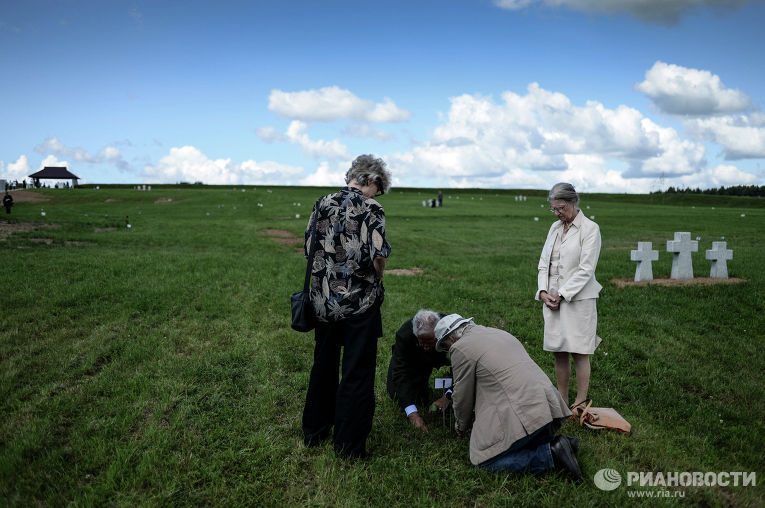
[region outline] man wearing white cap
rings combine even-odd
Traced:
[[[464,318],[458,314],[451,314],[441,319],[435,327],[436,350],[450,353],[454,382],[452,401],[456,419],[455,430],[461,436],[472,426],[470,441],[470,460],[473,465],[495,471],[529,472],[536,475],[552,468],[559,468],[572,479],[581,482],[582,474],[574,454],[579,445],[576,438],[554,435],[571,413],[559,392],[514,336],[502,330],[475,325],[472,318]]]

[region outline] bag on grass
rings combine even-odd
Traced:
[[[613,430],[628,435],[631,433],[631,424],[625,419],[613,408],[592,407],[592,400],[589,399],[572,408],[572,413],[578,418],[580,425],[588,428],[592,430]]]

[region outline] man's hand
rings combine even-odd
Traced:
[[[463,437],[465,433],[459,427],[458,423],[456,421],[455,423],[455,431],[458,437]]]
[[[452,401],[445,396],[447,395],[444,395],[444,396],[434,401],[433,400],[432,406],[436,406],[437,410],[442,412],[450,406],[451,402]]]
[[[410,413],[408,418],[412,424],[416,429],[421,430],[425,433],[429,433],[427,426],[422,418],[417,411]]]
[[[416,411],[409,414],[408,418],[412,424],[415,428],[422,431],[427,434],[429,433],[427,426],[422,417]]]

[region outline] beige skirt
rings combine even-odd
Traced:
[[[596,298],[561,302],[559,310],[552,310],[543,304],[544,328],[544,350],[552,352],[565,352],[592,355],[602,340],[596,333],[597,319]]]

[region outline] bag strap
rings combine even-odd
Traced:
[[[311,236],[312,241],[309,250],[309,255],[307,259],[307,264],[303,291],[307,291],[309,286],[315,249],[317,238],[317,218],[319,211],[319,207],[322,196],[316,202],[314,207],[313,220],[310,227],[312,231]]]
[[[579,419],[580,426],[583,426],[585,421],[588,420],[588,415],[592,414],[589,412],[590,408],[591,407],[593,402],[592,399],[588,399],[582,402],[587,404],[586,405],[584,409],[582,409]]]

